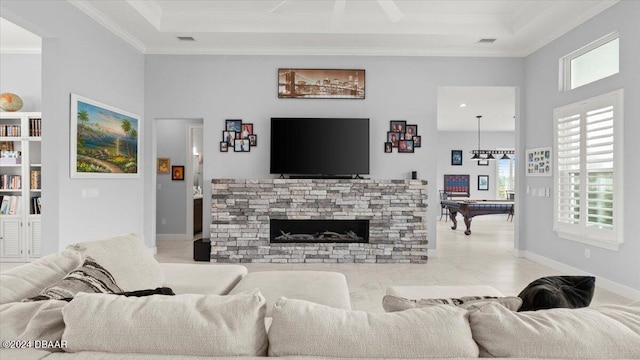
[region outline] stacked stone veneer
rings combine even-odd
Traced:
[[[376,180],[270,179],[248,180],[213,179],[212,186],[211,260],[217,262],[338,263],[346,262],[367,263],[423,263],[427,261],[427,234],[426,227],[427,203],[426,180]],[[278,219],[369,220],[370,230],[369,243],[270,243],[270,218]]]

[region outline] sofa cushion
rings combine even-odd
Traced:
[[[595,289],[595,277],[587,276],[551,276],[538,279],[530,283],[518,296],[523,299],[523,304],[520,311],[525,311],[556,308],[576,308],[585,307],[589,305],[593,297]]]
[[[159,287],[163,285],[164,278],[158,263],[152,255],[150,251],[146,246],[142,237],[136,234],[126,234],[96,241],[78,243],[70,246],[70,248],[80,252],[86,256],[90,256],[111,272],[117,284],[125,291],[133,291],[143,289],[149,289]]]
[[[198,264],[166,263],[160,263],[159,265],[164,277],[164,286],[171,287],[176,294],[185,294],[190,293],[208,295],[225,295],[229,293],[247,273],[247,268],[240,265]]]
[[[441,357],[478,357],[478,348],[471,335],[467,311],[457,307],[441,305],[392,313],[370,313],[339,309],[302,300],[281,298],[275,305],[273,311],[273,319],[269,332],[269,356],[308,356],[350,358],[418,358]]]
[[[640,308],[614,305],[575,309],[554,309],[524,312],[513,312],[497,304],[490,303],[470,311],[470,323],[474,339],[480,347],[481,356],[490,357],[498,357],[598,359],[623,359],[640,358]]]
[[[252,291],[232,296],[201,295],[189,294],[172,296],[126,297],[104,294],[78,294],[63,310],[64,321],[66,325],[62,338],[68,345],[67,352],[89,351],[101,351],[119,353],[131,353],[210,356],[266,356],[268,342],[264,323],[265,307],[265,299],[256,288]]]
[[[512,311],[517,311],[522,304],[522,300],[517,297],[503,297],[481,296],[471,296],[456,298],[424,299],[408,299],[391,295],[385,295],[383,298],[383,307],[386,312],[392,312],[408,310],[408,309],[432,306],[437,305],[443,305],[460,306],[465,307],[472,304],[477,304],[489,302],[495,302],[500,304]]]
[[[42,290],[58,281],[82,264],[83,260],[83,256],[79,252],[72,250],[64,250],[64,251],[43,257],[31,263],[25,264],[9,270],[0,274],[0,304],[20,301],[24,299],[38,295]]]
[[[11,340],[20,340],[33,342],[34,340],[45,341],[60,342],[65,326],[63,320],[62,310],[67,304],[67,302],[58,300],[48,300],[37,302],[15,302],[0,305],[0,336],[2,341]],[[56,349],[48,349],[51,351]]]
[[[122,291],[115,282],[110,272],[100,265],[91,257],[87,256],[82,266],[69,273],[65,277],[49,287],[43,290],[39,295],[23,300],[24,301],[58,300],[71,299],[79,292],[96,293],[118,293]]]
[[[251,289],[258,288],[265,297],[267,302],[267,316],[271,316],[273,305],[282,297],[293,299],[307,300],[316,303],[347,310],[351,309],[349,291],[345,277],[342,273],[322,271],[265,271],[249,273],[229,294],[234,294]]]

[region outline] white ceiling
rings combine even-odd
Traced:
[[[333,0],[199,0],[67,0],[143,52],[149,54],[260,54],[361,55],[439,55],[462,56],[526,56],[612,5],[619,0]],[[192,36],[196,41],[180,42],[176,36]],[[477,43],[482,38],[497,38],[494,44]]]
[[[480,126],[480,131],[515,131],[515,88],[511,87],[439,87],[437,103],[437,131],[478,131],[478,124],[477,115],[481,115]],[[460,107],[463,103],[466,107]]]

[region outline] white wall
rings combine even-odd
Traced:
[[[45,209],[42,219],[43,253],[51,253],[74,242],[97,239],[126,232],[143,233],[143,177],[136,179],[69,179],[70,127],[70,94],[75,93],[139,115],[144,119],[144,56],[66,1],[19,1],[3,0],[0,5],[4,18],[42,37],[42,102],[43,122],[42,160],[43,166],[43,200]],[[98,189],[100,197],[82,198],[82,189]],[[147,245],[154,246],[155,240],[145,231]],[[139,136],[146,142],[144,131]],[[143,151],[141,155],[148,162]]]
[[[497,199],[497,193],[496,179],[497,170],[497,161],[489,161],[489,166],[479,166],[475,160],[470,160],[471,155],[470,150],[477,150],[477,132],[460,132],[438,131],[437,186],[438,191],[444,189],[444,174],[466,174],[470,175],[470,199]],[[481,149],[515,149],[515,132],[490,132],[481,132]],[[477,175],[489,175],[489,191],[477,191]],[[463,150],[463,159],[462,166],[451,166],[451,150]],[[439,211],[436,215],[439,217]]]
[[[553,230],[553,198],[522,196],[521,212],[527,214],[520,229],[520,249],[536,256],[540,256],[596,275],[634,289],[640,295],[640,222],[637,217],[637,207],[640,200],[640,188],[637,183],[640,176],[640,119],[640,45],[640,1],[622,1],[614,6],[526,58],[526,120],[521,139],[527,148],[553,147],[553,109],[565,105],[622,88],[624,89],[624,225],[625,242],[618,251],[607,250],[559,238]],[[614,31],[620,31],[620,73],[565,93],[558,92],[558,63],[560,58]],[[535,188],[548,187],[553,189],[553,178],[525,177],[525,184]],[[591,249],[591,259],[584,257],[584,249]]]
[[[212,178],[255,178],[274,177],[269,174],[270,118],[280,116],[335,117],[366,117],[371,119],[371,177],[377,179],[408,179],[412,170],[418,171],[420,179],[428,180],[429,203],[430,209],[438,209],[437,180],[438,143],[436,125],[437,90],[439,86],[523,86],[524,59],[509,58],[379,57],[295,56],[194,56],[148,55],[146,59],[145,93],[146,133],[152,133],[153,118],[204,118],[204,181],[207,185]],[[366,70],[366,100],[277,99],[277,71],[279,67],[322,68],[360,68]],[[383,145],[391,119],[403,119],[417,125],[424,145],[413,154],[384,154]],[[254,131],[258,136],[258,146],[247,153],[218,152],[225,120],[232,118],[254,123]],[[210,198],[210,186],[204,186],[205,224],[210,223],[210,204],[206,199]],[[428,238],[431,248],[435,247],[435,216],[428,221]],[[155,176],[145,180],[146,196],[153,196]],[[149,202],[144,206],[151,212],[156,204]],[[209,236],[211,230],[205,225],[203,236]],[[145,151],[154,151],[150,146]]]
[[[42,64],[40,54],[3,54],[0,54],[0,93],[10,92],[18,95],[23,101],[23,108],[19,111],[28,112],[36,112],[41,111],[41,98],[42,76],[41,70]]]

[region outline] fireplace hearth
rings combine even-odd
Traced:
[[[298,220],[270,219],[270,243],[368,243],[369,235],[369,220]]]

